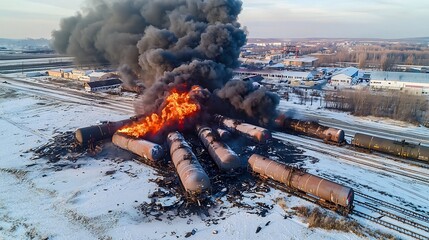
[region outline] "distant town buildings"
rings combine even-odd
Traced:
[[[421,73],[397,72],[387,72],[377,71],[375,72],[371,72],[370,88],[374,90],[397,90],[402,91],[406,93],[417,95],[429,95],[429,74]]]
[[[347,67],[333,74],[333,75],[331,78],[331,85],[336,86],[350,86],[353,82],[353,81],[357,80],[358,73],[358,69],[353,67]]]
[[[86,91],[91,92],[98,92],[115,91],[115,90],[119,91],[122,84],[122,82],[121,80],[117,78],[113,78],[113,79],[102,80],[100,81],[86,82],[84,85]]]

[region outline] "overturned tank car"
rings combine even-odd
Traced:
[[[310,198],[314,198],[321,205],[343,213],[347,214],[353,209],[354,192],[351,188],[335,183],[308,173],[303,172],[257,154],[253,154],[248,161],[253,172],[258,174],[262,177],[271,179],[284,184],[289,188],[295,191],[303,193]]]
[[[144,158],[148,159],[152,161],[158,161],[163,158],[164,154],[163,148],[159,145],[155,143],[142,139],[136,139],[120,133],[116,132],[112,138],[112,142],[117,146],[123,149],[128,150]]]
[[[121,128],[134,122],[138,120],[138,117],[135,116],[128,119],[123,120],[114,122],[109,122],[98,125],[91,126],[82,128],[78,128],[75,132],[75,138],[78,143],[83,146],[87,146],[104,139],[111,138],[115,132]]]
[[[181,182],[184,188],[188,194],[192,197],[198,197],[204,193],[210,190],[211,184],[208,176],[198,161],[191,148],[179,132],[170,132],[167,137],[167,142],[170,148],[170,155],[179,176]]]
[[[220,170],[229,172],[237,170],[241,168],[241,163],[240,159],[237,155],[229,146],[217,139],[217,136],[215,135],[213,130],[209,127],[204,126],[198,128],[198,135],[205,148],[207,148],[209,154],[212,158]]]
[[[220,125],[224,127],[228,130],[234,132],[235,132],[248,138],[258,143],[265,143],[272,137],[270,131],[264,128],[250,124],[241,122],[241,121],[225,117],[221,115],[215,115],[215,119],[219,124]]]

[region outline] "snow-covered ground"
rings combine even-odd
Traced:
[[[124,101],[123,111],[117,111],[114,105],[90,104],[81,98],[66,94],[60,96],[52,90],[46,89],[44,96],[33,86],[30,92],[23,86],[17,87],[12,84],[0,83],[0,143],[2,147],[0,151],[0,239],[173,239],[189,237],[195,239],[361,239],[356,234],[318,229],[309,229],[304,219],[296,216],[285,218],[288,214],[277,202],[279,198],[285,201],[288,210],[294,206],[313,205],[305,201],[274,189],[263,195],[256,193],[246,193],[243,202],[255,207],[260,202],[274,207],[263,217],[233,206],[224,197],[220,199],[222,203],[211,208],[208,216],[201,214],[169,218],[164,215],[158,218],[145,216],[137,209],[142,203],[152,201],[148,196],[159,188],[151,179],[158,179],[157,171],[149,166],[131,160],[125,161],[121,158],[112,158],[106,153],[95,157],[87,156],[80,158],[76,162],[62,160],[56,163],[50,163],[45,159],[32,159],[33,153],[29,149],[38,147],[60,132],[72,131],[79,127],[93,125],[99,120],[119,120],[129,117],[132,113],[127,112],[131,103]],[[407,208],[429,212],[429,185],[392,174],[380,173],[356,164],[351,164],[331,156],[314,151],[307,150],[303,153],[308,156],[302,164],[312,173],[336,180],[367,194],[371,194],[382,199]],[[394,124],[380,120],[356,118],[343,113],[335,113],[336,118],[348,123],[362,122],[375,128],[409,131],[429,136],[427,129],[401,124]],[[398,233],[358,218],[359,222],[373,230],[379,229],[392,234]],[[330,112],[310,108],[307,112],[314,114],[326,114]],[[294,105],[289,102],[281,102],[281,108],[286,109]],[[160,199],[164,202],[175,202],[175,197]],[[304,113],[305,107],[293,106]],[[316,142],[321,148],[326,145]],[[261,227],[260,231],[256,234],[257,227]],[[407,236],[397,234],[403,239]]]

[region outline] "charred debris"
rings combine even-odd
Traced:
[[[129,159],[134,159],[155,169],[157,178],[150,180],[158,185],[158,189],[149,196],[152,201],[142,203],[136,208],[149,219],[161,221],[165,219],[171,220],[177,217],[185,218],[194,214],[203,215],[207,225],[216,224],[221,220],[225,219],[229,207],[239,207],[250,213],[264,217],[274,207],[256,200],[250,204],[244,199],[250,195],[251,199],[263,196],[270,191],[276,181],[289,187],[287,193],[293,193],[294,189],[299,192],[312,192],[312,186],[301,190],[297,183],[289,184],[281,179],[291,178],[296,179],[306,175],[301,163],[306,158],[299,149],[272,138],[270,131],[264,128],[219,115],[215,115],[211,124],[199,125],[193,131],[171,132],[165,137],[155,137],[157,143],[147,140],[130,137],[116,131],[126,124],[136,121],[136,117],[117,122],[110,122],[99,125],[77,129],[76,132],[67,132],[54,137],[50,142],[34,150],[35,158],[47,157],[49,162],[66,161],[74,161],[86,155],[96,158],[101,157],[118,159],[117,153],[122,151],[130,155]],[[271,172],[267,176],[247,163],[255,154],[265,156],[283,165],[278,169],[289,169],[278,179],[274,178],[270,179]],[[343,204],[346,208],[332,210],[348,213],[352,205],[353,193],[349,190],[349,195],[338,201],[351,201]],[[321,199],[313,199],[316,203]],[[162,138],[166,141],[158,142]]]

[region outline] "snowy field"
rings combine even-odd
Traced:
[[[208,210],[209,215],[199,214],[184,217],[146,216],[138,209],[142,203],[151,201],[149,195],[160,189],[152,180],[159,178],[156,169],[129,159],[112,158],[104,152],[96,157],[85,156],[75,161],[61,161],[51,164],[45,159],[33,159],[33,152],[28,150],[44,144],[56,134],[95,124],[99,120],[121,120],[132,115],[132,104],[128,98],[108,97],[102,105],[68,93],[61,94],[62,89],[54,90],[42,87],[27,86],[9,81],[9,84],[0,82],[0,141],[2,148],[0,152],[0,239],[182,239],[188,237],[192,239],[356,239],[367,238],[350,233],[309,227],[305,219],[291,214],[291,208],[297,206],[314,206],[309,202],[274,189],[265,194],[246,193],[243,202],[251,206],[264,204],[273,206],[264,217],[234,206],[225,197],[219,198],[219,203]],[[423,214],[429,214],[429,175],[426,183],[399,175],[384,172],[353,162],[343,161],[340,156],[314,150],[318,148],[327,148],[350,155],[348,151],[342,148],[325,145],[319,141],[280,133],[286,143],[302,147],[306,156],[301,164],[311,173],[342,183],[366,194]],[[406,132],[428,139],[429,133],[427,129],[406,124],[378,119],[353,117],[343,113],[333,113],[282,101],[280,108],[285,111],[292,107],[309,116],[328,116],[349,124],[364,125],[372,129],[386,129],[396,133]],[[407,236],[357,217],[357,221],[372,232],[378,230],[407,240]],[[398,168],[427,174],[429,170],[385,159]],[[383,161],[382,157],[356,152],[376,160]],[[160,199],[164,204],[178,200],[172,197]],[[305,148],[305,144],[313,146],[313,150]],[[418,231],[423,235],[429,237],[428,232]],[[285,204],[278,204],[280,198]]]

